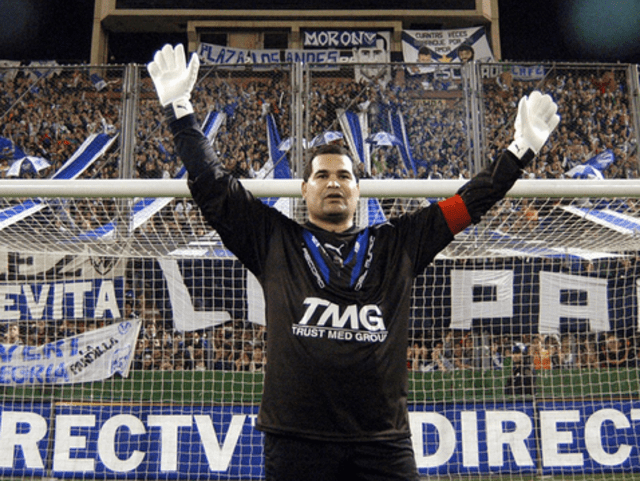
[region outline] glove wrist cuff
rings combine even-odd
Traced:
[[[164,107],[166,116],[171,117],[175,119],[179,119],[187,115],[195,113],[194,112],[193,106],[187,97],[182,97],[184,98],[177,99],[170,102]]]
[[[514,154],[518,159],[522,160],[525,155],[529,152],[536,156],[537,152],[523,139],[516,139],[508,146],[507,150]]]
[[[536,155],[533,149],[524,142],[520,141],[513,141],[507,149],[516,159],[516,162],[521,169],[525,169],[529,163],[533,160]]]

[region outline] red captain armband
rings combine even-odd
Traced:
[[[457,234],[463,230],[469,225],[471,224],[471,218],[465,205],[460,195],[454,195],[454,196],[438,203],[439,206],[443,213],[448,226],[453,235]]]

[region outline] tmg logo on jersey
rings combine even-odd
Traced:
[[[372,304],[361,306],[355,305],[341,306],[324,299],[316,297],[307,297],[303,303],[307,307],[304,314],[298,323],[292,326],[293,334],[297,336],[346,340],[354,340],[362,342],[382,342],[388,337],[380,307]]]

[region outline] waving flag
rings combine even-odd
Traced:
[[[94,73],[90,75],[90,79],[93,85],[98,92],[99,92],[108,86],[106,82],[99,74],[95,73]]]
[[[383,131],[377,133],[370,136],[365,141],[377,146],[398,146],[403,144],[400,139],[394,135]]]
[[[340,132],[336,131],[328,131],[314,137],[310,143],[310,147],[316,147],[334,142],[343,139],[344,135]]]
[[[362,112],[358,114],[351,112],[340,110],[338,114],[339,121],[347,139],[347,143],[350,151],[353,158],[359,160],[365,167],[365,171],[369,174],[371,170],[370,167],[370,155],[369,146],[366,145],[365,138],[368,138],[368,121],[366,115]],[[379,224],[385,222],[386,218],[379,202],[377,198],[369,198],[366,205],[367,211],[366,217],[369,225]]]
[[[603,172],[611,165],[615,162],[615,157],[613,153],[609,148],[593,157],[581,165],[576,166],[566,172],[566,176],[571,178],[594,179],[600,180],[605,178]]]
[[[267,135],[269,155],[269,159],[273,164],[273,178],[284,179],[288,179],[292,178],[289,162],[286,153],[278,148],[282,144],[275,120],[272,114],[269,114],[265,117],[267,125]]]
[[[32,156],[25,156],[13,162],[6,175],[8,177],[19,177],[22,173],[29,172],[33,172],[38,173],[42,170],[50,166],[50,163],[44,158]]]
[[[370,150],[363,140],[368,137],[369,129],[367,116],[363,113],[355,113],[350,111],[338,110],[338,117],[341,127],[347,139],[347,144],[353,158],[358,160],[364,164],[365,170],[368,174],[371,172],[370,159]]]
[[[398,147],[405,167],[410,167],[413,172],[414,176],[417,176],[416,166],[411,152],[410,145],[403,117],[402,112],[398,111],[393,114],[389,113],[389,122],[391,126],[392,133],[400,140],[400,144]]]
[[[26,154],[22,151],[22,149],[15,144],[11,139],[4,137],[0,137],[0,160],[16,160],[25,157]]]
[[[91,165],[106,152],[116,139],[118,135],[111,137],[105,134],[91,134],[59,170],[54,173],[51,179],[56,179],[69,180],[77,178]],[[49,204],[39,199],[29,199],[20,204],[0,210],[0,230],[12,225],[21,220],[42,210]]]
[[[615,162],[615,157],[612,150],[608,149],[598,154],[587,161],[586,164],[594,167],[601,171],[603,171]]]
[[[575,167],[568,171],[567,175],[572,178],[583,179],[588,179],[603,180],[604,176],[602,172],[598,169],[586,164],[582,164]]]

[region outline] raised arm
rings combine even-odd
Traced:
[[[521,175],[522,171],[538,153],[561,119],[557,114],[557,106],[549,95],[544,95],[535,90],[531,95],[520,100],[516,119],[514,140],[502,155],[489,166],[476,175],[458,191],[457,195],[440,203],[450,228],[455,235],[470,224],[479,222],[483,215],[497,202],[503,198]]]

